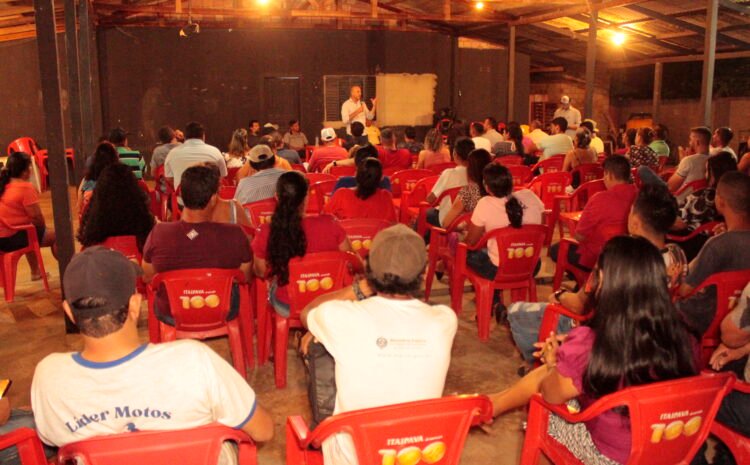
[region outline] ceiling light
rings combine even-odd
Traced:
[[[480,1],[476,2],[475,3],[475,9],[480,11],[484,9],[484,2]]]
[[[264,6],[268,5],[270,0],[256,0],[259,5]]]
[[[612,37],[612,41],[616,46],[620,46],[624,44],[626,38],[625,34],[624,34],[620,32],[615,32]]]

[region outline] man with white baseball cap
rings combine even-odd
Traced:
[[[366,277],[351,286],[316,299],[303,310],[301,320],[316,340],[323,344],[335,361],[336,396],[334,414],[355,410],[441,397],[450,360],[451,349],[457,328],[457,318],[452,309],[443,305],[430,305],[416,298],[421,288],[427,257],[423,239],[409,227],[399,224],[380,231],[372,242],[366,268]],[[351,438],[347,433],[340,433],[324,441],[322,446],[325,464],[353,465],[358,463]]]
[[[348,155],[347,150],[337,144],[337,135],[334,129],[330,127],[326,127],[321,130],[321,140],[323,144],[314,150],[308,162],[307,168],[309,172],[316,172],[321,171],[327,165],[332,162],[347,159]]]
[[[566,133],[571,139],[575,138],[576,132],[581,123],[581,114],[579,110],[571,105],[571,100],[569,96],[563,95],[560,101],[561,105],[554,113],[554,118],[561,117],[566,119],[568,123]]]
[[[276,167],[276,157],[270,147],[264,144],[258,144],[250,150],[248,157],[248,163],[254,171],[252,175],[241,179],[237,187],[234,198],[242,204],[254,202],[271,198],[275,195],[276,183],[278,179],[286,170]]]

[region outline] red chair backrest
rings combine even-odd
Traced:
[[[582,210],[593,195],[599,192],[605,191],[606,187],[603,180],[598,179],[596,180],[590,181],[583,183],[571,194],[572,206],[571,211],[578,211]]]
[[[187,269],[158,273],[154,278],[150,286],[153,291],[157,291],[162,285],[165,289],[177,331],[196,332],[208,331],[222,327],[226,325],[227,317],[231,309],[231,294],[233,282],[244,282],[245,278],[242,272],[237,270],[203,268],[205,269]]]
[[[444,163],[436,164],[432,165],[427,168],[428,170],[432,171],[433,174],[440,174],[445,170],[450,168],[454,168],[457,166],[456,163],[450,162],[446,162],[448,163]]]
[[[316,213],[323,214],[326,206],[330,201],[334,188],[337,182],[335,178],[334,180],[329,180],[316,182],[309,187],[309,196],[307,210],[308,213]]]
[[[305,173],[305,177],[307,178],[310,185],[314,184],[321,181],[328,181],[333,180],[334,182],[337,178],[331,174],[321,173],[311,173],[307,172],[309,173]]]
[[[335,166],[331,168],[330,174],[336,177],[349,176],[354,176],[356,173],[356,167],[352,166]]]
[[[221,199],[229,200],[233,199],[236,193],[237,187],[236,185],[229,186],[228,184],[220,186],[218,194]]]
[[[541,252],[547,232],[547,227],[543,225],[522,225],[521,228],[506,227],[487,232],[481,241],[494,239],[497,245],[499,261],[500,261],[495,279],[498,282],[513,282],[528,279],[532,276]]]
[[[260,201],[244,204],[243,207],[249,215],[252,225],[256,228],[265,223],[270,223],[271,219],[276,208],[277,202],[275,198],[268,198]]]
[[[66,445],[59,450],[57,463],[65,465],[79,463],[87,465],[157,464],[204,465],[214,465],[219,462],[219,456],[224,442],[236,443],[239,447],[239,465],[254,465],[256,461],[256,446],[245,432],[222,425],[214,424],[196,428],[171,431],[142,431],[95,437]]]
[[[380,219],[370,218],[362,218],[360,219],[349,219],[340,221],[340,224],[345,231],[351,243],[352,247],[362,258],[366,258],[369,253],[372,240],[379,231],[388,227],[391,225],[388,221]]]
[[[494,162],[502,165],[507,167],[519,165],[523,164],[523,158],[519,155],[504,155],[499,157],[495,158]]]
[[[565,194],[566,187],[570,185],[572,181],[571,173],[559,171],[560,172],[546,172],[534,178],[529,182],[528,187],[531,190],[541,199],[547,209],[551,209],[553,207],[555,196]]]
[[[237,181],[236,176],[239,171],[242,168],[228,168],[228,173],[226,177],[222,178],[222,185],[227,186],[235,186],[237,185]]]
[[[704,179],[700,179],[691,182],[683,184],[673,195],[678,196],[686,192],[691,193],[695,193],[701,191],[707,187],[707,181]]]
[[[340,289],[352,283],[353,275],[360,267],[360,261],[358,257],[350,252],[333,251],[307,254],[303,257],[293,258],[289,263],[289,284],[288,289],[290,300],[290,318],[298,317],[303,308],[319,295]]]
[[[414,207],[418,206],[421,202],[425,201],[427,197],[438,180],[440,176],[435,175],[427,177],[418,180],[411,190],[402,190],[401,195],[401,208]]]
[[[659,177],[665,182],[667,182],[675,172],[677,168],[670,168],[672,169],[667,169],[662,171],[659,173]]]
[[[292,164],[291,166],[293,170],[298,171],[304,173],[308,172],[307,171],[304,165],[300,164]]]
[[[35,156],[38,150],[38,146],[32,138],[28,137],[22,137],[13,141],[8,145],[7,150],[7,155],[9,156],[15,152],[24,152],[31,156]]]
[[[131,235],[132,236],[113,236],[108,238],[99,245],[116,251],[120,253],[130,260],[135,260],[140,264],[142,261],[142,257],[137,245],[137,241],[136,237]]]
[[[405,170],[399,170],[390,175],[393,197],[396,198],[400,197],[402,191],[412,191],[419,180],[436,175],[433,171],[425,169],[409,169]]]
[[[578,166],[571,171],[571,173],[574,177],[574,173],[578,173],[579,179],[579,183],[582,184],[586,182],[602,179],[604,175],[604,171],[602,166],[597,163],[585,163]]]
[[[513,186],[516,187],[524,186],[529,180],[532,174],[530,167],[523,165],[505,165],[510,172],[513,179]]]
[[[458,465],[470,427],[490,421],[492,417],[492,404],[487,396],[465,395],[418,401],[337,414],[323,421],[304,442],[318,448],[323,440],[338,432],[348,432],[352,437],[360,465],[379,465],[387,463],[416,464],[421,461],[443,465]]]
[[[155,181],[155,185],[157,189],[163,184],[168,184],[164,181],[165,175],[165,167],[166,166],[162,165],[158,167],[157,167],[154,173],[153,174]]]
[[[539,162],[532,167],[532,171],[536,172],[537,169],[541,169],[543,173],[551,173],[558,172],[562,171],[563,166],[564,156],[555,155]]]

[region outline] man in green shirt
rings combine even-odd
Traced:
[[[649,146],[659,157],[669,157],[670,153],[670,149],[666,141],[667,136],[668,132],[667,127],[661,124],[657,124],[654,129],[655,137]]]
[[[128,146],[128,141],[127,137],[129,134],[122,127],[117,127],[110,132],[109,141],[116,147],[120,160],[120,162],[130,167],[138,180],[142,179],[145,163],[139,151],[132,150]]]

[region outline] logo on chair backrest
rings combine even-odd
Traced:
[[[506,248],[507,256],[508,259],[520,259],[524,257],[529,258],[533,257],[535,251],[533,245],[529,244],[522,243],[520,244],[511,244],[511,247]]]
[[[352,247],[356,252],[362,248],[369,250],[371,246],[371,238],[367,236],[357,235],[353,235],[349,236],[350,238]]]
[[[424,438],[421,436],[414,437],[387,439],[387,446],[391,447],[395,446],[408,445],[399,449],[390,448],[382,449],[378,451],[382,458],[381,465],[395,465],[397,461],[399,465],[416,465],[422,462],[429,464],[434,464],[442,460],[445,455],[447,447],[444,441],[435,439],[442,439],[442,436],[433,438]],[[422,448],[415,444],[430,442]]]
[[[584,177],[584,181],[588,182],[589,181],[597,180],[598,178],[596,174],[597,173],[587,173]]]
[[[298,286],[298,290],[300,293],[311,292],[316,292],[321,289],[325,291],[330,290],[333,286],[334,282],[330,275],[322,275],[319,273],[310,273],[306,274],[302,274],[296,282]]]
[[[546,185],[546,192],[551,193],[560,193],[564,191],[564,187],[562,184],[556,183],[551,183]]]
[[[406,183],[405,189],[408,191],[413,191],[418,181],[416,180],[407,180]]]
[[[214,308],[218,307],[220,303],[220,299],[214,291],[196,290],[185,290],[180,298],[182,304],[182,308],[186,310],[192,309],[200,309],[206,306],[210,308]]]
[[[692,412],[688,411],[682,411],[680,412],[666,413],[660,415],[660,420],[665,421],[674,420],[669,423],[656,423],[651,425],[652,432],[651,437],[651,443],[657,444],[664,440],[670,441],[678,438],[683,435],[688,437],[697,433],[702,425],[702,419],[701,415],[703,411]]]

